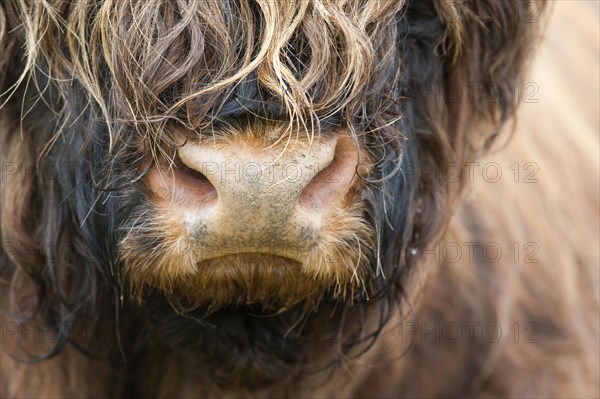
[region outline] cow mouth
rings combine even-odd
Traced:
[[[280,255],[271,251],[260,251],[244,250],[235,252],[206,258],[196,264],[200,269],[209,261],[214,262],[219,265],[230,265],[228,267],[244,267],[256,263],[264,264],[266,262],[272,261],[273,264],[280,266],[287,263],[291,267],[302,267],[303,261],[296,256],[291,255],[291,256]]]
[[[361,207],[351,212],[346,210],[337,223],[321,231],[317,240],[305,248],[297,248],[291,245],[283,245],[274,248],[238,246],[232,243],[210,246],[213,250],[206,252],[197,237],[187,233],[186,227],[179,218],[164,217],[168,213],[160,211],[144,215],[146,223],[138,223],[140,227],[127,229],[128,233],[121,241],[120,250],[124,282],[129,285],[131,294],[141,302],[152,292],[159,292],[174,303],[187,303],[186,307],[204,307],[211,310],[257,306],[268,312],[280,312],[302,303],[309,307],[317,307],[324,298],[333,298],[344,301],[352,299],[356,293],[368,290],[371,266],[367,260],[372,255],[373,229],[363,221]]]
[[[281,312],[304,301],[316,302],[323,296],[327,287],[305,272],[303,263],[289,257],[282,256],[268,252],[243,252],[215,257],[197,263],[197,272],[189,277],[192,283],[185,286],[184,291],[184,296],[198,300],[212,308],[231,307],[236,308],[255,305],[261,305],[266,311]]]

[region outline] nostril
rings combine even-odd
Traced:
[[[301,193],[299,199],[300,205],[304,207],[323,208],[335,204],[339,204],[346,198],[346,194],[351,190],[358,165],[358,158],[356,146],[350,138],[341,136],[336,145],[334,156],[330,163],[317,173],[305,187]]]
[[[183,162],[177,153],[174,163],[175,168],[177,168],[177,173],[191,181],[191,180],[195,180],[196,184],[203,185],[208,185],[212,186],[212,184],[206,176],[201,172],[197,170],[193,169],[189,167]]]
[[[172,204],[174,201],[192,209],[206,208],[216,204],[218,197],[217,190],[205,175],[199,171],[192,168],[187,165],[176,155],[173,163],[168,167],[165,165],[160,165],[152,170],[148,177],[148,184],[156,199],[160,201],[163,205]]]
[[[179,198],[188,204],[200,207],[205,207],[216,203],[218,196],[217,190],[205,174],[189,166],[180,158],[178,153],[175,158],[173,171],[175,175],[175,181],[174,179],[175,188],[178,193]]]

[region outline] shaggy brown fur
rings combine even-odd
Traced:
[[[561,4],[556,12],[566,26],[549,41],[562,50],[559,57],[544,52],[528,86],[522,75],[544,24],[544,3],[534,1],[420,0],[390,1],[267,1],[4,0],[0,1],[1,284],[0,397],[499,397],[599,397],[598,155],[598,114],[588,121],[559,83],[564,76],[582,76],[577,88],[598,87],[597,73],[580,71],[573,61],[598,51],[598,37],[578,37],[574,26],[585,26],[599,10],[576,11]],[[195,247],[215,237],[190,237],[169,199],[155,194],[156,183],[175,186],[176,152],[186,140],[239,143],[291,157],[334,136],[347,138],[356,151],[359,166],[348,195],[327,214],[322,232],[309,232],[311,247],[288,245],[294,257],[262,251],[244,257],[201,255]],[[510,145],[500,129],[523,101],[522,116]],[[573,43],[586,43],[591,49],[576,53]],[[588,100],[597,113],[598,96]]]

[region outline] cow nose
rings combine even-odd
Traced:
[[[356,153],[353,149],[353,145],[345,140],[331,139],[326,141],[302,145],[291,148],[258,148],[248,143],[208,144],[201,145],[188,143],[178,150],[178,155],[181,161],[180,167],[181,171],[195,177],[196,181],[187,180],[190,190],[200,194],[200,201],[216,197],[218,201],[210,203],[230,212],[234,211],[246,220],[251,219],[255,212],[264,210],[287,213],[294,211],[296,207],[321,211],[341,200],[349,187],[357,164]]]
[[[178,160],[173,170],[175,178],[170,189],[180,201],[169,206],[180,206],[189,232],[197,244],[205,246],[200,257],[205,259],[233,253],[266,252],[299,260],[317,238],[321,229],[331,213],[344,206],[347,196],[355,182],[355,174],[359,158],[352,138],[340,135],[327,139],[316,139],[312,142],[286,142],[275,145],[264,143],[256,139],[245,139],[198,142],[189,141],[177,150]]]

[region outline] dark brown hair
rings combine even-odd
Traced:
[[[69,342],[89,355],[108,356],[121,367],[119,349],[129,358],[157,335],[187,349],[197,344],[200,313],[185,318],[157,293],[148,293],[141,308],[123,281],[119,244],[149,201],[142,183],[149,166],[168,158],[171,150],[181,144],[169,133],[177,128],[196,134],[215,134],[225,125],[246,121],[251,125],[274,121],[288,126],[286,133],[310,140],[333,126],[350,131],[371,165],[364,180],[362,213],[374,236],[362,239],[369,289],[352,291],[344,302],[333,295],[323,303],[319,314],[308,317],[308,326],[326,322],[325,311],[336,315],[332,335],[342,337],[333,351],[337,360],[359,353],[378,338],[393,312],[408,312],[412,296],[407,281],[416,270],[417,258],[410,254],[441,236],[464,185],[437,181],[431,171],[449,164],[474,161],[491,147],[501,127],[513,114],[516,104],[513,86],[519,83],[541,25],[527,21],[530,10],[544,7],[537,1],[296,1],[119,1],[17,0],[0,4],[0,136],[2,162],[18,165],[21,170],[35,172],[2,183],[0,229],[3,244],[1,272],[12,312],[40,322],[59,337],[41,357],[58,355]],[[245,331],[243,338],[211,335],[202,348],[221,361],[207,366],[217,382],[256,388],[299,376],[299,365],[308,365],[316,350],[284,334],[307,309],[296,309],[269,321],[213,315],[210,323],[229,323]],[[107,349],[98,354],[69,335],[69,325],[92,319]],[[126,347],[113,336],[132,334],[134,344]],[[453,90],[475,84],[477,89],[457,98]],[[234,345],[235,355],[218,353]],[[51,179],[43,174],[59,165]],[[251,355],[243,350],[253,342]]]

